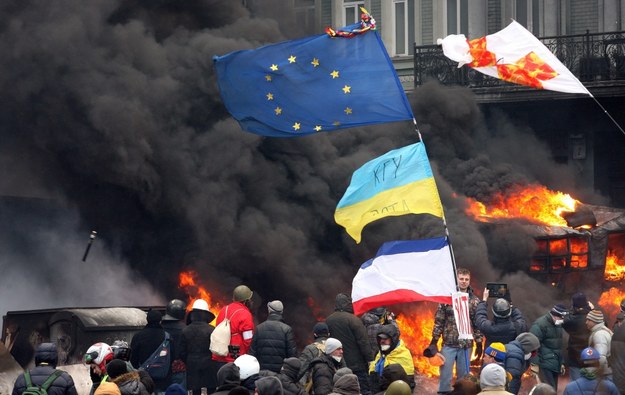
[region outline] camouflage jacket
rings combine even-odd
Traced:
[[[435,316],[435,320],[432,335],[432,341],[437,342],[442,335],[443,341],[443,345],[454,347],[468,348],[472,348],[473,344],[473,340],[460,340],[458,330],[455,321],[453,309],[452,305],[443,304],[439,304]],[[476,329],[475,322],[475,315],[480,299],[474,295],[473,290],[469,287],[468,291],[469,295],[469,313],[472,326],[474,339],[478,342],[482,341],[482,334]]]

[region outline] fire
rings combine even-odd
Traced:
[[[203,285],[197,283],[197,273],[193,271],[188,271],[179,273],[179,287],[183,289],[188,297],[187,311],[191,310],[193,302],[198,299],[202,299],[206,301],[209,306],[209,310],[216,315],[221,309],[222,305],[218,302],[213,302],[213,298]]]
[[[604,276],[606,280],[611,281],[619,281],[625,279],[625,262],[622,262],[619,258],[614,252],[609,250],[606,259],[605,274]]]
[[[316,303],[312,297],[308,297],[307,300],[307,304],[317,321],[325,321],[325,317],[323,314],[321,309]]]
[[[603,292],[598,302],[598,304],[606,315],[611,318],[608,320],[613,323],[615,318],[620,311],[620,304],[623,299],[625,299],[625,291],[613,287],[608,290]]]
[[[471,198],[467,198],[468,207],[465,212],[479,221],[486,221],[499,218],[522,218],[537,223],[556,226],[567,226],[566,220],[560,215],[564,212],[574,212],[580,202],[569,195],[561,192],[548,190],[545,186],[535,185],[525,186],[515,186],[504,192],[500,192],[493,196],[492,204],[488,207],[483,203]]]
[[[400,337],[412,354],[414,364],[416,369],[419,373],[428,377],[439,377],[439,368],[430,364],[428,358],[422,355],[422,351],[428,347],[431,339],[434,322],[434,317],[436,309],[436,304],[426,303],[417,305],[410,313],[399,313],[396,318],[397,323],[401,333]]]

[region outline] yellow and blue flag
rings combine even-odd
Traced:
[[[368,224],[383,217],[427,213],[443,218],[443,209],[424,145],[420,142],[394,150],[368,162],[353,173],[351,182],[344,195],[338,203],[335,213],[335,221],[346,229],[347,233],[360,244],[362,229]]]
[[[333,38],[325,34],[269,45],[253,50],[244,50],[213,58],[216,69],[221,96],[227,109],[246,131],[266,136],[281,137],[299,136],[357,126],[407,120],[413,120],[412,111],[392,63],[377,32],[371,31],[349,38]]]

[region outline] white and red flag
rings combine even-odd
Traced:
[[[456,292],[452,294],[452,303],[456,325],[459,333],[459,339],[473,340],[472,328],[469,311],[469,294],[465,292]]]
[[[513,83],[528,86],[535,88],[568,93],[580,93],[593,96],[563,63],[539,40],[519,23],[513,21],[509,26],[495,33],[481,38],[469,40],[463,35],[450,35],[437,42],[442,45],[445,56],[459,63],[458,67],[466,65],[484,74]]]

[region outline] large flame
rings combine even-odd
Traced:
[[[617,315],[620,311],[620,305],[622,300],[625,299],[625,291],[615,287],[613,287],[608,290],[603,292],[598,302],[598,304],[606,315],[610,323],[613,323]]]
[[[605,279],[609,281],[620,281],[625,279],[625,262],[622,261],[617,254],[610,250],[609,250],[606,258],[605,275]]]
[[[567,226],[566,220],[560,215],[564,212],[574,212],[576,207],[580,202],[569,195],[558,191],[552,191],[543,186],[534,184],[526,186],[515,186],[504,192],[499,192],[492,197],[491,203],[488,207],[483,203],[471,198],[467,198],[468,207],[465,212],[477,220],[485,222],[491,219],[506,218],[522,218],[535,223],[556,226]]]
[[[396,319],[401,335],[401,340],[412,353],[413,361],[416,369],[419,374],[429,377],[439,377],[439,367],[431,365],[428,358],[422,355],[422,351],[428,347],[431,339],[435,313],[437,305],[432,303],[420,303],[407,313],[402,312],[397,315]]]
[[[209,307],[209,310],[216,315],[221,310],[222,304],[218,302],[214,302],[212,296],[203,285],[199,284],[197,278],[198,276],[196,272],[192,271],[188,271],[179,273],[179,287],[184,290],[188,297],[187,311],[191,310],[192,305],[195,300],[202,299],[206,301]]]

